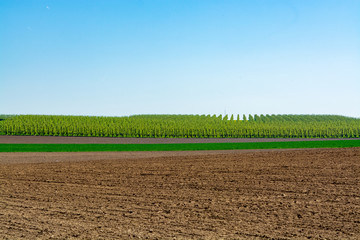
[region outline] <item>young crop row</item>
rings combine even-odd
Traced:
[[[333,115],[259,115],[258,114],[245,116],[235,115],[228,116],[204,115],[138,115],[126,117],[106,117],[72,116],[30,115],[21,115],[4,118],[0,123],[0,135],[29,135],[52,136],[81,136],[104,137],[124,137],[177,138],[360,138],[360,119]]]
[[[360,140],[336,140],[332,141],[320,140],[318,141],[297,141],[253,142],[231,143],[186,143],[164,144],[0,144],[0,152],[94,152],[127,151],[182,151],[205,150],[229,150],[252,149],[279,149],[312,148],[337,148],[360,147]]]

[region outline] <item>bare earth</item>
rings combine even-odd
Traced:
[[[0,135],[0,143],[59,143],[74,144],[78,143],[87,144],[95,143],[104,144],[136,144],[177,143],[209,143],[232,142],[263,142],[286,141],[309,141],[332,140],[344,140],[346,139],[322,138],[311,138],[307,139],[297,138],[121,138],[99,137],[71,137],[49,136],[12,136]],[[357,138],[352,138],[347,140],[353,140]]]
[[[120,153],[0,153],[0,239],[149,239],[272,239],[360,239],[360,148],[342,149],[281,150],[243,151]]]

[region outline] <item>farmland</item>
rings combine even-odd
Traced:
[[[0,238],[9,239],[237,239],[360,239],[360,203],[360,154],[359,119],[336,116],[306,115],[284,115],[240,117],[219,116],[163,115],[120,117],[90,117],[21,115],[3,117],[0,123],[0,209]]]
[[[86,137],[157,138],[360,138],[360,119],[333,115],[259,115],[258,114],[245,116],[235,115],[228,116],[216,115],[137,115],[125,117],[56,116],[50,115],[31,115],[5,116],[0,123],[0,135],[46,136],[77,136]]]
[[[0,238],[11,239],[203,239],[360,239],[360,233],[360,183],[360,148],[333,149],[281,150],[267,150],[180,152],[138,152],[130,154],[126,152],[88,153],[0,153]]]
[[[285,149],[308,148],[335,148],[356,147],[360,147],[360,140],[335,140],[331,141],[309,141],[261,142],[235,143],[187,143],[165,144],[0,144],[0,152],[97,152],[120,151],[184,151],[207,150],[230,150],[253,149]]]

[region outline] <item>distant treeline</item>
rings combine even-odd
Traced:
[[[126,117],[55,116],[49,115],[21,115],[6,117],[0,123],[0,135],[24,135],[47,136],[80,136],[103,137],[127,137],[150,138],[360,138],[360,119],[334,115],[255,115],[244,116],[212,115],[137,115]]]

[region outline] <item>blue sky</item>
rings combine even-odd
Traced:
[[[256,114],[337,114],[356,117],[360,116],[360,1],[356,0],[233,0],[161,0],[127,0],[120,1],[82,0],[1,0],[0,5],[0,114],[43,114],[119,116],[137,114]]]

